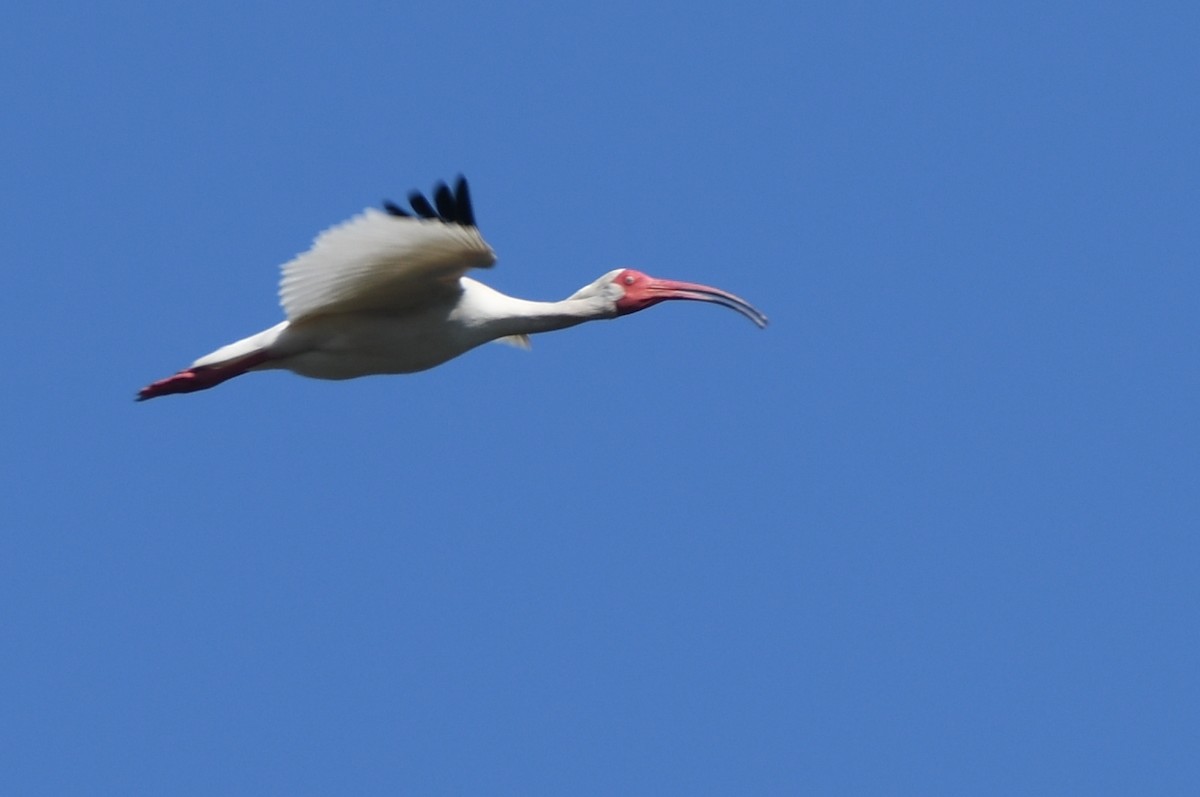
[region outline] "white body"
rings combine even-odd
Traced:
[[[426,305],[390,313],[385,310],[320,314],[295,321],[285,321],[198,359],[192,367],[216,365],[264,350],[270,359],[250,370],[285,369],[304,376],[323,379],[348,379],[367,375],[410,373],[432,368],[486,342],[500,340],[527,347],[526,335],[562,328],[614,313],[611,299],[601,287],[591,297],[579,295],[559,302],[534,302],[509,297],[465,276],[458,281],[459,290]]]
[[[318,235],[311,248],[283,266],[279,295],[287,320],[197,359],[191,367],[139,390],[138,401],[168,394],[206,389],[250,370],[285,369],[307,377],[338,380],[376,374],[404,374],[432,368],[486,342],[499,340],[528,348],[528,335],[633,312],[670,298],[717,302],[740,312],[762,327],[767,318],[738,297],[707,286],[655,279],[630,269],[614,269],[560,302],[538,302],[511,298],[465,276],[470,269],[491,267],[496,255],[477,230],[465,180],[460,177],[453,192],[444,182],[435,189],[436,210],[420,193],[410,194],[412,213],[385,202],[386,213],[372,208]]]

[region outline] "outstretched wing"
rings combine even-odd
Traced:
[[[323,314],[351,312],[404,312],[431,299],[459,291],[458,279],[470,269],[494,264],[496,255],[477,230],[466,181],[460,176],[453,191],[442,182],[435,187],[433,205],[417,191],[410,194],[411,213],[390,202],[384,202],[385,212],[370,208],[346,222],[320,233],[309,250],[283,265],[279,296],[288,320],[292,321]]]

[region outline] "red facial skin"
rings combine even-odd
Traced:
[[[624,290],[624,296],[615,303],[619,315],[634,313],[666,300],[687,300],[713,302],[730,308],[744,315],[761,328],[767,325],[767,317],[743,299],[719,289],[699,284],[654,278],[641,272],[631,269],[623,269],[613,281]]]

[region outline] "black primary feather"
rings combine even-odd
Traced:
[[[453,189],[443,182],[435,184],[433,193],[434,203],[432,203],[419,191],[410,191],[408,198],[412,211],[399,206],[390,200],[383,200],[382,205],[387,213],[395,217],[418,217],[475,228],[476,222],[466,178],[460,174],[455,181]]]
[[[457,212],[457,206],[454,197],[449,188],[445,183],[439,182],[436,186],[434,192],[434,198],[439,216],[446,222],[460,222]]]
[[[427,199],[418,191],[412,191],[408,197],[409,201],[414,211],[423,218],[430,219],[438,219],[438,215]]]
[[[384,200],[382,204],[385,211],[390,215],[398,217],[410,217],[411,214],[389,200]]]
[[[476,223],[466,178],[461,175],[457,178],[455,185],[455,197],[457,208],[455,216],[459,223],[465,226],[475,227]]]

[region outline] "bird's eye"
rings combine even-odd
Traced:
[[[633,276],[627,275],[624,279],[625,285],[632,285],[635,280]]]

